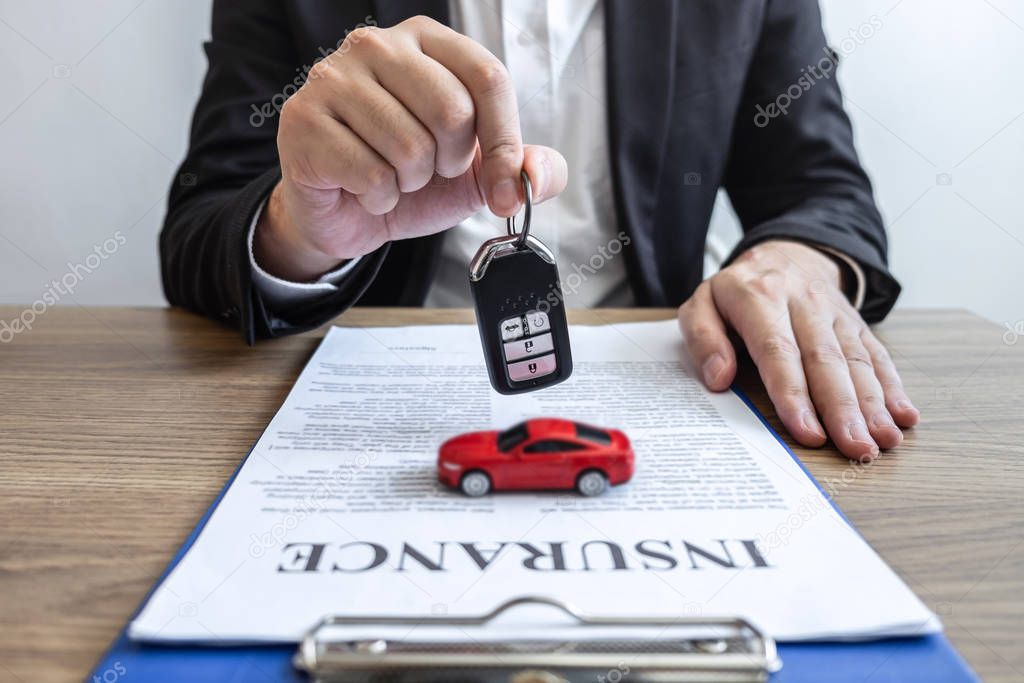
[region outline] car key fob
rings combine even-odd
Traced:
[[[572,361],[564,303],[555,258],[543,243],[529,233],[532,199],[529,177],[523,172],[526,201],[522,231],[516,233],[514,218],[508,219],[508,235],[494,238],[484,243],[470,263],[470,283],[479,331],[490,381],[495,390],[503,394],[515,394],[539,389],[562,382],[572,374]]]

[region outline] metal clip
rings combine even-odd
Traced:
[[[781,666],[773,640],[746,621],[738,618],[662,617],[599,617],[585,615],[569,604],[549,597],[529,596],[509,600],[487,614],[476,616],[334,616],[325,618],[304,637],[294,659],[295,666],[318,681],[432,683],[443,681],[561,683],[593,682],[628,667],[629,680],[635,683],[764,681]],[[418,634],[435,627],[482,627],[507,611],[523,605],[547,605],[573,618],[572,629],[580,628],[578,637],[505,642],[480,641],[469,636],[458,643],[427,637],[420,641],[371,637],[365,640],[328,640],[325,633],[332,627],[356,627],[372,636],[372,629],[400,626]],[[694,628],[698,635],[682,636],[680,631]]]
[[[520,233],[508,236],[501,236],[490,239],[483,243],[470,262],[469,272],[470,280],[475,282],[483,278],[490,263],[502,254],[514,252],[525,248],[533,251],[548,263],[555,264],[555,257],[546,245],[534,236],[527,233]]]

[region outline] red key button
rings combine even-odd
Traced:
[[[549,354],[549,355],[508,364],[507,369],[510,380],[514,382],[519,382],[548,375],[554,372],[557,367],[555,354]]]

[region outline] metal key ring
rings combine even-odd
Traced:
[[[523,225],[521,231],[517,234],[515,223],[515,216],[508,217],[506,220],[506,227],[509,236],[518,236],[515,246],[518,250],[524,247],[530,228],[532,213],[532,205],[533,201],[532,192],[532,185],[529,177],[524,169],[521,173],[524,189],[525,203],[523,215]]]

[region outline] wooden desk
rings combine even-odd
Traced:
[[[186,312],[156,309],[55,308],[36,319],[33,329],[0,346],[0,381],[4,390],[0,422],[0,681],[80,681],[112,640],[277,409],[323,331],[246,348],[235,333]],[[1008,345],[1001,328],[964,312],[901,312],[879,327],[924,418],[898,450],[861,472],[837,493],[838,503],[863,534],[929,606],[941,616],[954,643],[987,682],[1021,681],[1024,671],[1024,339]],[[340,325],[382,325],[472,321],[469,312],[363,308],[341,317]],[[795,449],[817,478],[838,478],[851,469],[834,451]],[[591,323],[672,317],[672,310],[605,311],[578,312],[572,320]],[[767,415],[773,414],[753,371],[746,369],[739,382]],[[866,592],[855,576],[837,576],[837,586]],[[0,308],[0,321],[20,315],[19,307]]]

